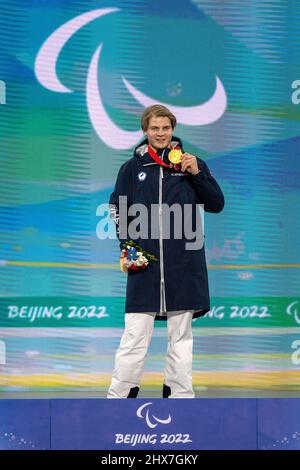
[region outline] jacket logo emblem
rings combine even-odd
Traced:
[[[139,182],[140,181],[144,181],[147,175],[146,172],[140,172],[138,175]]]

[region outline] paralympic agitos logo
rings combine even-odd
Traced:
[[[63,93],[72,93],[73,90],[65,86],[57,76],[56,67],[58,59],[62,50],[66,44],[75,34],[89,23],[106,15],[121,12],[119,8],[103,8],[89,11],[73,18],[62,25],[48,37],[38,52],[35,63],[35,74],[40,84],[52,92]],[[101,84],[98,80],[103,42],[97,48],[93,55],[87,71],[86,88],[86,104],[89,117],[93,127],[98,136],[105,144],[114,149],[129,149],[139,141],[143,135],[141,130],[133,131],[126,131],[115,124],[106,111],[101,94]],[[186,125],[197,126],[205,125],[215,122],[224,114],[227,104],[227,96],[221,80],[216,75],[216,89],[208,101],[192,106],[178,106],[170,105],[166,102],[160,102],[166,106],[176,115],[178,123]],[[122,80],[127,90],[138,103],[145,107],[159,102],[155,97],[147,96],[131,84],[123,75]]]
[[[148,402],[139,407],[136,413],[138,417],[146,420],[146,423],[148,427],[152,429],[156,428],[158,424],[163,424],[165,425],[171,423],[171,419],[172,420],[170,415],[165,419],[163,419],[159,418],[152,414],[152,418],[150,418],[149,411],[149,409],[145,412],[145,417],[142,412],[145,408],[149,408],[149,406],[152,405],[152,402]]]

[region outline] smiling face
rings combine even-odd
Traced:
[[[149,120],[148,127],[145,132],[148,138],[148,143],[153,147],[155,151],[166,147],[170,144],[172,137],[173,129],[171,124],[171,120],[167,117],[158,117],[152,116]]]

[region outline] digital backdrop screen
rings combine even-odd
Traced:
[[[261,391],[291,391],[300,389],[299,233],[300,163],[300,4],[289,0],[244,1],[226,0],[85,0],[1,0],[0,8],[0,391],[5,392],[68,391],[103,392],[109,385],[115,354],[123,330],[126,277],[119,269],[119,246],[112,221],[108,222],[108,202],[121,164],[132,157],[134,148],[143,137],[140,127],[140,117],[145,107],[154,103],[163,103],[174,112],[179,121],[173,134],[182,139],[185,150],[204,159],[225,193],[225,207],[221,214],[205,214],[205,242],[212,310],[204,317],[194,320],[194,390]],[[142,387],[148,391],[161,389],[167,341],[165,322],[157,322],[145,366]]]

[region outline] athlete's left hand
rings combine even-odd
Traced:
[[[182,156],[181,169],[182,173],[186,171],[194,175],[198,174],[200,171],[198,167],[197,161],[196,157],[190,154],[185,152]]]

